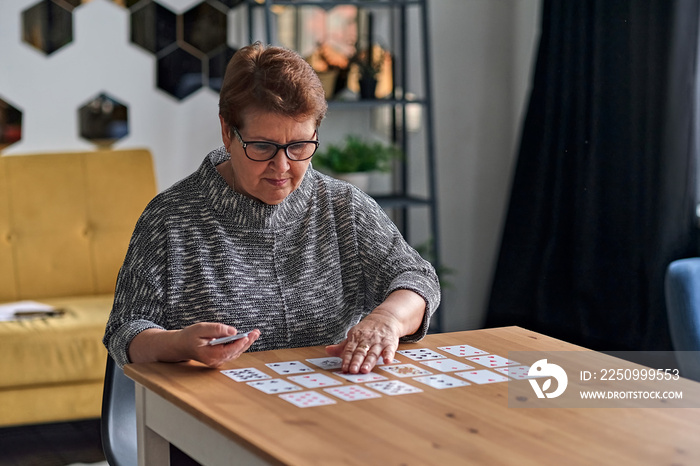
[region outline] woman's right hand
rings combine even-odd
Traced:
[[[248,336],[227,344],[213,345],[207,344],[214,339],[238,334],[236,327],[218,323],[203,322],[194,324],[179,330],[148,329],[142,332],[133,339],[129,347],[129,357],[131,362],[175,362],[187,360],[194,360],[213,368],[217,368],[226,362],[237,358],[248,349],[260,337],[260,331],[256,329],[249,332]]]
[[[213,346],[208,344],[213,339],[234,335],[238,333],[236,328],[225,324],[204,322],[195,324],[179,330],[180,345],[192,354],[187,359],[198,361],[212,368],[217,368],[226,362],[237,358],[246,351],[260,337],[260,331],[256,329],[250,332],[248,336],[232,342]]]

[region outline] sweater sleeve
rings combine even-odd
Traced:
[[[148,214],[148,207],[137,223],[122,267],[118,275],[113,306],[107,324],[103,342],[116,363],[121,367],[129,362],[128,349],[133,338],[141,332],[150,328],[167,328],[165,307],[165,288],[163,284],[166,280],[165,235],[154,233],[164,231],[163,226],[154,225]]]
[[[412,342],[420,340],[427,334],[431,317],[439,305],[441,296],[438,278],[433,266],[405,241],[398,229],[375,200],[360,190],[353,187],[353,201],[358,243],[358,251],[365,277],[367,297],[366,303],[372,310],[389,296],[392,292],[402,289],[410,290],[423,297],[426,303],[426,310],[422,325],[414,334],[403,337],[401,341]]]

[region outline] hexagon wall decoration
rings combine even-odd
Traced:
[[[81,137],[101,147],[110,146],[120,139],[128,135],[128,107],[114,98],[105,93],[100,93],[78,109],[79,128]]]

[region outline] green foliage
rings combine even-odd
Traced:
[[[324,149],[318,151],[314,157],[313,162],[316,166],[327,169],[335,173],[348,173],[378,171],[388,172],[391,167],[391,161],[402,156],[401,150],[396,146],[384,144],[380,142],[368,142],[355,135],[347,135],[343,145],[330,144]]]

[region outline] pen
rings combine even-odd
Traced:
[[[44,310],[34,310],[28,309],[26,310],[20,310],[14,312],[14,317],[19,319],[26,318],[48,317],[59,316],[64,314],[66,312],[62,309]]]

